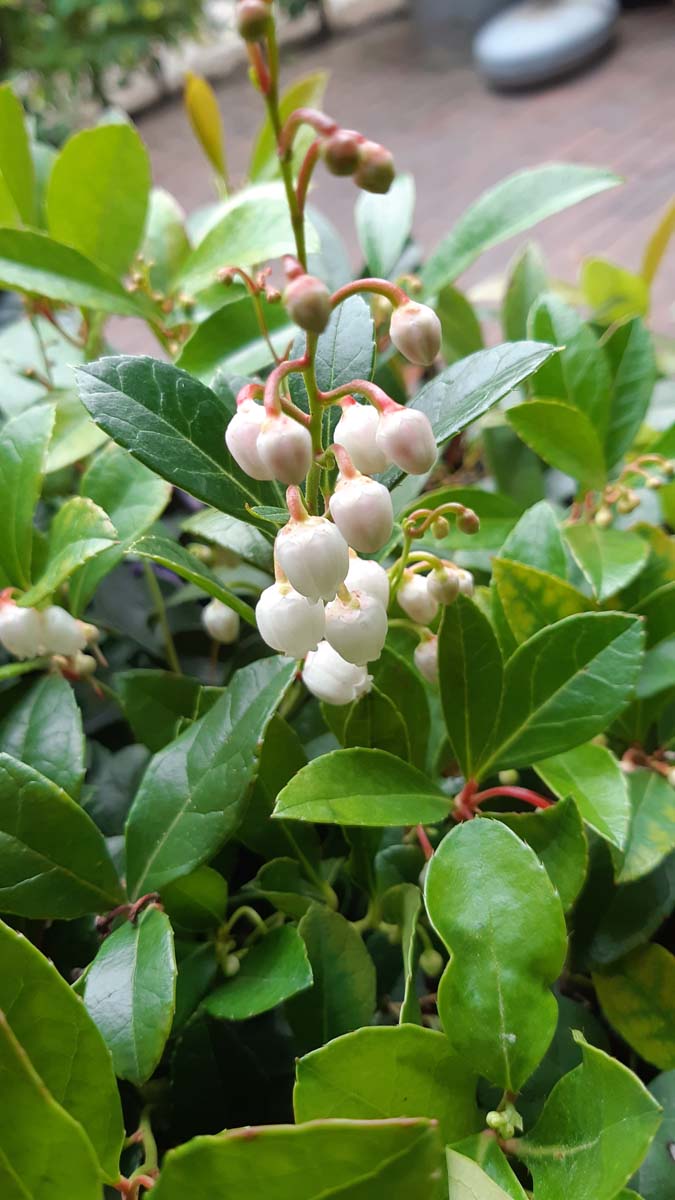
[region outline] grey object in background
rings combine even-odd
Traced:
[[[456,41],[458,34],[471,34],[492,17],[507,7],[513,0],[410,0],[410,11],[423,42],[428,45],[451,44]]]
[[[546,82],[588,63],[609,45],[613,37],[619,12],[619,0],[526,0],[487,21],[474,40],[474,57],[481,74],[491,83],[501,87],[520,87]]]

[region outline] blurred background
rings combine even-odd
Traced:
[[[620,3],[616,0],[536,0],[510,5],[498,0],[284,0],[285,83],[322,68],[329,73],[325,106],[343,125],[363,128],[393,151],[399,169],[412,172],[417,182],[416,239],[427,253],[479,193],[516,170],[549,160],[605,165],[625,177],[626,186],[605,193],[546,222],[536,234],[555,276],[574,283],[583,257],[596,253],[630,270],[637,269],[644,242],[675,190],[675,11],[673,3]],[[169,189],[188,211],[212,199],[212,179],[200,149],[190,133],[180,94],[188,69],[208,76],[216,89],[225,128],[232,179],[242,177],[252,137],[263,115],[247,80],[242,46],[233,29],[231,0],[0,0],[0,69],[16,83],[42,135],[55,144],[106,107],[117,106],[132,114],[149,148],[156,183]],[[343,188],[318,171],[314,201],[334,222],[358,263],[351,206]],[[513,250],[509,244],[486,254],[464,280],[475,300],[488,299]],[[651,323],[656,332],[672,333],[672,272],[664,270],[655,285]],[[129,351],[144,349],[127,321],[117,343]]]

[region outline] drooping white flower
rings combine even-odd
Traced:
[[[24,608],[17,606],[12,600],[3,600],[0,606],[0,642],[15,658],[26,659],[45,655],[42,614],[33,608]]]
[[[346,662],[327,641],[321,641],[316,651],[309,653],[306,658],[302,674],[305,685],[314,696],[325,703],[338,706],[348,704],[371,691],[372,679],[365,667]]]
[[[277,582],[263,591],[256,607],[256,620],[261,637],[272,648],[294,658],[304,657],[309,651],[315,650],[324,633],[324,611],[322,602],[312,602],[287,583]]]
[[[426,415],[419,410],[396,405],[386,410],[381,416],[376,436],[377,443],[385,455],[402,470],[410,474],[425,474],[434,466],[437,456],[437,449],[432,427]]]
[[[329,503],[330,512],[338,528],[348,544],[361,553],[374,553],[387,543],[392,534],[394,517],[390,493],[384,485],[357,472],[347,477],[341,475]]]
[[[429,306],[411,300],[397,307],[392,314],[390,326],[390,336],[394,345],[404,357],[414,364],[426,366],[430,366],[440,352],[442,332],[441,323],[437,315]]]
[[[362,559],[357,556],[355,552],[351,550],[349,570],[345,580],[345,585],[350,592],[355,590],[365,592],[377,599],[386,610],[388,605],[390,592],[389,579],[387,572],[380,564],[373,560]]]
[[[433,684],[438,682],[439,669],[438,658],[438,638],[434,636],[420,642],[414,652],[414,661],[417,668],[424,678]]]
[[[404,574],[403,582],[397,593],[397,598],[400,606],[412,620],[421,625],[427,625],[436,617],[438,610],[438,602],[429,592],[426,578],[407,570]]]
[[[334,441],[346,449],[355,468],[367,475],[377,474],[385,470],[389,464],[389,460],[375,439],[380,419],[379,414],[371,404],[360,404],[348,396],[342,404],[342,414],[334,431]]]
[[[87,627],[60,606],[50,606],[40,614],[42,621],[42,648],[40,653],[57,654],[72,656],[83,650],[87,643]]]
[[[291,520],[277,535],[275,542],[275,553],[279,564],[292,586],[304,596],[313,601],[333,599],[346,576],[349,566],[348,546],[338,528],[326,518],[314,516],[298,520]]]
[[[379,601],[367,593],[355,591],[345,601],[338,597],[325,607],[325,638],[346,661],[362,666],[379,658],[386,638],[388,625],[386,611]]]
[[[427,586],[429,593],[439,604],[446,605],[451,604],[457,597],[460,591],[461,583],[461,577],[459,571],[452,566],[443,565],[442,567],[433,569],[427,577]]]
[[[232,644],[237,640],[240,630],[240,618],[237,612],[214,597],[202,610],[201,617],[203,625],[211,638],[222,644]]]
[[[312,464],[313,455],[311,436],[306,427],[285,413],[275,413],[264,416],[256,442],[257,452],[270,477],[286,484],[298,484],[303,481]]]
[[[264,464],[257,447],[257,439],[265,418],[264,407],[251,398],[247,398],[238,403],[237,411],[230,421],[225,434],[225,441],[228,449],[239,466],[250,477],[257,480],[270,480],[274,478],[273,472]]]
[[[462,568],[457,568],[458,573],[460,578],[459,589],[462,594],[469,597],[473,597],[475,588],[473,575],[469,571]]]

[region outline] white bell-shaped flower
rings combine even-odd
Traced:
[[[414,662],[421,675],[429,682],[435,685],[438,681],[439,670],[438,657],[438,641],[435,635],[420,642],[414,652]]]
[[[384,485],[364,475],[357,472],[347,476],[341,475],[329,503],[330,511],[335,523],[348,544],[361,553],[374,553],[387,543],[393,531],[394,513],[390,494]]]
[[[213,598],[202,611],[201,617],[203,625],[210,637],[221,644],[232,644],[237,640],[240,630],[240,619],[239,614],[216,598]]]
[[[446,605],[450,604],[456,599],[460,592],[461,578],[459,571],[453,566],[444,564],[442,567],[433,569],[427,577],[427,586],[429,593],[439,604]]]
[[[437,449],[432,427],[426,415],[419,410],[396,405],[386,410],[380,418],[376,438],[378,445],[386,456],[402,470],[409,474],[425,474],[434,466],[437,456]]]
[[[239,466],[250,477],[257,480],[270,480],[274,478],[274,474],[263,462],[257,447],[257,439],[265,418],[265,408],[250,397],[239,403],[235,414],[231,419],[225,433],[225,441],[228,449]]]
[[[457,568],[457,571],[460,578],[459,589],[462,594],[469,597],[473,597],[475,588],[473,575],[469,571],[462,568]]]
[[[377,443],[376,438],[380,417],[375,408],[369,404],[360,404],[348,396],[342,404],[342,414],[334,431],[334,441],[346,449],[355,468],[367,475],[377,474],[385,470],[390,461]]]
[[[87,627],[60,606],[50,606],[41,613],[42,621],[42,648],[41,653],[56,654],[72,656],[83,650],[87,643]]]
[[[390,336],[394,345],[404,357],[414,364],[426,366],[430,366],[440,352],[442,333],[441,323],[437,315],[429,306],[411,300],[396,308],[392,314],[390,326]]]
[[[283,412],[265,415],[256,442],[257,452],[266,470],[271,474],[267,476],[286,484],[298,484],[302,482],[310,469],[313,458],[312,441],[308,428]]]
[[[372,687],[372,679],[365,667],[352,664],[344,660],[327,641],[321,641],[316,650],[308,654],[303,667],[302,676],[306,687],[318,699],[328,704],[338,706],[348,704],[368,693]]]
[[[275,552],[279,565],[295,590],[312,601],[333,599],[346,576],[349,566],[348,546],[338,528],[325,517],[307,517],[301,520],[292,520],[276,535]]]
[[[346,661],[362,666],[379,658],[386,639],[388,624],[386,611],[380,602],[367,593],[355,591],[345,600],[338,597],[325,607],[325,638]]]
[[[262,592],[256,608],[256,620],[261,637],[272,648],[294,658],[304,657],[309,651],[315,650],[319,642],[323,638],[325,621],[323,603],[310,601],[287,583],[277,582]]]
[[[427,625],[436,617],[438,610],[438,602],[429,592],[426,578],[411,571],[406,571],[401,585],[397,593],[397,597],[399,605],[413,621],[421,625]]]
[[[345,580],[345,585],[350,592],[355,590],[367,593],[379,601],[386,610],[388,605],[390,593],[389,578],[386,570],[377,561],[360,558],[351,550],[349,570]]]
[[[5,600],[0,604],[0,642],[15,658],[26,659],[45,655],[42,614],[33,608],[18,607],[13,601]]]

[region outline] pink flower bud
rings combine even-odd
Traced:
[[[263,406],[248,398],[239,403],[235,414],[231,419],[225,432],[225,441],[229,451],[241,469],[252,478],[258,480],[270,480],[274,478],[273,473],[264,465],[257,448],[257,439],[265,418],[265,411]]]
[[[0,606],[0,642],[16,658],[24,659],[36,657],[46,653],[43,643],[43,627],[42,614],[32,608],[20,608],[12,600],[4,600]]]
[[[263,0],[238,0],[235,10],[236,21],[239,34],[247,41],[256,41],[264,37],[267,31],[271,15],[270,6]]]
[[[40,614],[42,618],[42,646],[41,653],[56,654],[71,656],[84,649],[87,643],[86,627],[69,613],[59,606],[50,606]]]
[[[396,406],[384,412],[380,419],[376,437],[378,445],[392,462],[409,474],[425,474],[434,466],[437,456],[436,443],[431,425],[425,414],[416,409]]]
[[[471,598],[474,594],[475,588],[473,575],[468,571],[461,568],[457,568],[457,572],[459,576],[459,589],[462,594]]]
[[[480,520],[477,514],[472,510],[468,510],[458,515],[457,520],[457,527],[460,532],[469,535],[474,535],[480,530]]]
[[[359,164],[359,146],[362,139],[355,132],[345,129],[338,129],[323,142],[321,152],[327,169],[336,176],[348,176],[353,174]]]
[[[380,418],[376,409],[369,404],[360,404],[348,398],[343,404],[342,413],[334,432],[334,441],[345,448],[357,470],[369,475],[383,472],[389,464],[389,460],[375,441]]]
[[[359,148],[359,163],[354,174],[354,181],[358,187],[369,192],[380,194],[388,192],[395,176],[394,160],[390,152],[380,144],[370,141],[363,141]]]
[[[386,611],[379,601],[366,593],[355,591],[347,601],[337,598],[325,607],[325,638],[346,661],[362,666],[379,658],[386,638],[388,625]]]
[[[400,606],[413,621],[421,625],[428,625],[437,615],[439,605],[436,599],[430,594],[425,577],[407,570],[405,570],[403,582],[397,593],[397,598]]]
[[[222,644],[232,644],[237,640],[240,630],[240,619],[238,614],[232,609],[216,598],[213,598],[201,612],[202,624],[212,639]]]
[[[314,696],[325,703],[338,706],[348,704],[360,698],[371,690],[372,680],[365,667],[359,667],[345,661],[327,641],[321,641],[316,651],[308,653],[302,672],[304,684]]]
[[[452,567],[443,567],[432,570],[427,578],[427,587],[430,595],[442,605],[449,605],[455,600],[460,592],[461,578],[458,570]]]
[[[272,648],[294,658],[304,657],[310,650],[315,650],[324,633],[324,610],[321,602],[312,602],[295,590],[290,584],[277,582],[263,591],[256,607],[256,620],[261,637]]]
[[[373,560],[360,559],[352,550],[350,556],[350,565],[345,581],[345,585],[349,591],[355,591],[365,592],[380,602],[385,609],[388,605],[390,592],[389,579],[387,572],[381,565]]]
[[[292,520],[276,535],[275,550],[278,563],[294,589],[312,601],[333,599],[346,576],[349,566],[349,557],[347,544],[337,527],[324,517],[309,517],[300,521]]]
[[[368,477],[357,473],[353,476],[339,479],[335,491],[330,499],[329,508],[335,523],[348,544],[361,553],[373,553],[385,545],[391,536],[393,528],[393,508],[390,494],[384,485]]]
[[[330,293],[326,285],[317,277],[307,274],[301,274],[292,279],[288,284],[283,295],[283,301],[292,320],[304,330],[320,334],[327,326],[332,311]]]
[[[390,336],[392,342],[402,355],[415,365],[430,366],[439,353],[441,346],[441,323],[435,312],[429,306],[410,300],[395,309],[392,315],[390,325]]]
[[[438,659],[438,638],[434,636],[419,643],[414,652],[414,662],[421,675],[429,682],[435,685],[438,681],[439,668]]]
[[[256,449],[263,466],[269,473],[265,478],[274,478],[285,484],[297,484],[303,481],[312,464],[313,453],[311,437],[306,427],[284,413],[265,415],[256,443]]]

